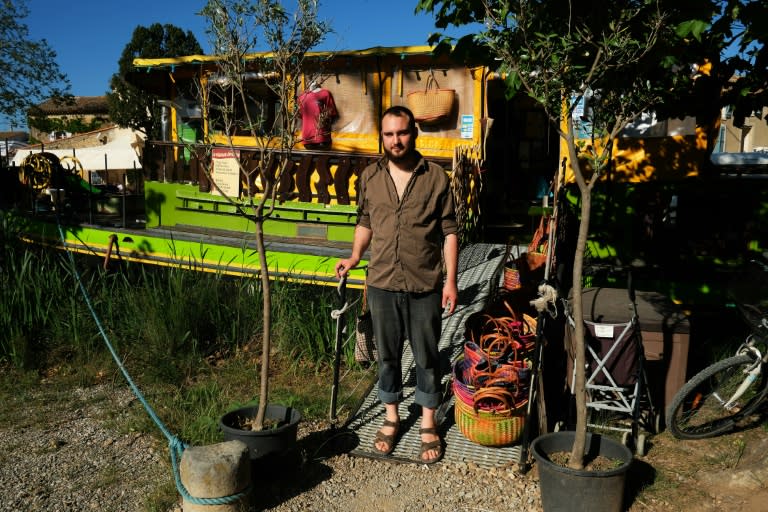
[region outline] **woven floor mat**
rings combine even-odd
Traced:
[[[505,246],[493,244],[473,244],[461,250],[458,277],[459,303],[454,314],[443,318],[442,331],[439,347],[444,369],[443,385],[445,390],[444,399],[436,414],[438,431],[445,442],[444,461],[463,462],[472,462],[483,468],[499,467],[518,463],[520,456],[520,446],[516,445],[500,448],[481,446],[466,439],[457,428],[454,421],[453,396],[450,390],[450,364],[463,348],[464,336],[464,325],[467,318],[484,307],[492,289],[498,286],[500,277],[499,270]],[[373,443],[376,433],[385,419],[384,408],[377,396],[378,388],[374,386],[359,408],[352,416],[347,426],[358,437],[358,444],[351,454],[379,459],[385,458],[394,462],[419,463],[420,436],[419,429],[421,414],[420,407],[414,403],[415,385],[415,368],[411,351],[407,343],[403,358],[404,401],[400,404],[401,424],[397,443],[392,454],[384,457],[376,452]]]

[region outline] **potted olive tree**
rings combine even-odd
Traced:
[[[465,39],[456,44],[454,51],[471,51],[473,46],[481,45],[499,66],[498,71],[505,77],[510,96],[522,92],[536,101],[544,111],[567,153],[567,165],[577,186],[580,215],[572,272],[572,307],[574,318],[582,318],[582,280],[584,256],[589,234],[593,189],[611,164],[615,139],[629,124],[656,107],[677,87],[688,84],[691,78],[680,71],[685,64],[676,59],[675,45],[683,46],[674,29],[680,17],[672,2],[661,1],[593,2],[491,2],[467,0],[443,1],[421,0],[418,9],[436,13],[438,27],[479,21],[485,28],[471,40]],[[546,434],[534,440],[532,451],[539,465],[544,509],[579,510],[579,503],[591,510],[622,510],[624,477],[632,459],[632,453],[617,441],[587,433],[587,398],[585,388],[585,359],[584,324],[577,321],[574,334],[576,361],[575,393],[577,414],[575,431]],[[585,467],[585,459],[600,454],[615,461],[607,471]],[[551,452],[564,452],[566,462],[554,464]]]
[[[264,223],[272,213],[282,175],[292,164],[292,151],[299,141],[297,137],[299,116],[296,98],[304,80],[308,83],[319,78],[322,62],[316,59],[309,67],[307,54],[329,34],[331,28],[318,18],[318,3],[311,0],[298,0],[291,12],[278,1],[209,0],[200,13],[208,20],[207,34],[217,57],[214,66],[205,70],[200,78],[198,96],[204,108],[209,129],[204,144],[209,163],[205,170],[213,189],[228,200],[238,213],[253,223],[259,260],[263,319],[258,407],[244,407],[225,414],[219,422],[226,439],[238,439],[250,446],[252,459],[283,453],[295,443],[300,413],[294,409],[269,403],[269,378],[272,331],[270,277],[264,240]],[[212,153],[214,146],[230,150],[230,166],[238,169],[237,185],[234,190],[223,190],[217,180]],[[258,48],[266,48],[268,53],[255,53]],[[240,156],[240,148],[249,156]],[[216,141],[211,134],[214,130],[217,134]],[[239,183],[244,182],[241,193]]]

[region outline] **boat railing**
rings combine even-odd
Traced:
[[[380,154],[372,153],[321,150],[295,149],[290,154],[291,164],[281,173],[276,197],[280,202],[288,201],[311,202],[326,204],[350,205],[356,201],[354,181],[366,166],[380,158]],[[150,141],[145,145],[144,160],[145,178],[168,182],[180,182],[197,184],[200,192],[211,192],[211,184],[206,171],[208,146],[156,141]],[[251,146],[232,146],[240,152],[240,159],[246,171],[254,169],[262,150]],[[448,168],[450,160],[445,158],[430,158]],[[251,192],[257,194],[261,191],[253,179]],[[272,165],[277,166],[276,158]],[[273,167],[270,172],[277,171]]]
[[[106,165],[103,169],[69,169],[59,164],[50,178],[51,185],[41,188],[25,187],[19,180],[17,184],[23,191],[8,194],[12,201],[36,217],[59,216],[64,213],[70,222],[123,227],[141,227],[148,224],[150,213],[146,209],[153,199],[149,197],[159,184],[187,184],[167,198],[170,207],[181,214],[203,214],[228,217],[232,212],[220,202],[224,199],[217,195],[206,171],[210,156],[210,146],[158,141],[147,141],[144,148],[141,168],[113,169]],[[281,173],[277,188],[275,221],[295,223],[306,229],[318,229],[321,224],[329,227],[354,225],[354,212],[348,207],[356,204],[356,180],[365,167],[381,157],[375,153],[299,149],[291,152],[289,166]],[[235,146],[246,171],[255,169],[262,151],[252,146]],[[258,180],[252,179],[250,192],[256,197],[261,193]],[[451,160],[429,157],[450,170]],[[10,175],[19,176],[19,168],[7,170]],[[56,186],[65,176],[70,182],[66,185]],[[269,171],[275,173],[278,159],[274,159],[274,167]],[[166,224],[164,219],[149,224]],[[339,209],[332,206],[348,206]]]

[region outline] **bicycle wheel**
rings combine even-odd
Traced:
[[[700,439],[715,436],[733,429],[737,421],[751,414],[760,404],[768,390],[762,371],[756,379],[732,407],[726,409],[725,404],[747,377],[746,372],[755,362],[754,356],[742,354],[718,362],[706,368],[697,374],[680,389],[673,399],[667,410],[667,425],[672,434],[678,439]]]

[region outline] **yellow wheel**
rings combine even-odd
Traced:
[[[54,168],[59,165],[58,159],[55,155],[48,153],[32,153],[23,160],[21,166],[21,179],[22,183],[36,191],[40,191],[49,187],[53,173]]]
[[[72,156],[65,156],[60,159],[60,164],[65,173],[78,176],[82,179],[85,179],[86,174],[84,169],[80,161],[76,157]]]

